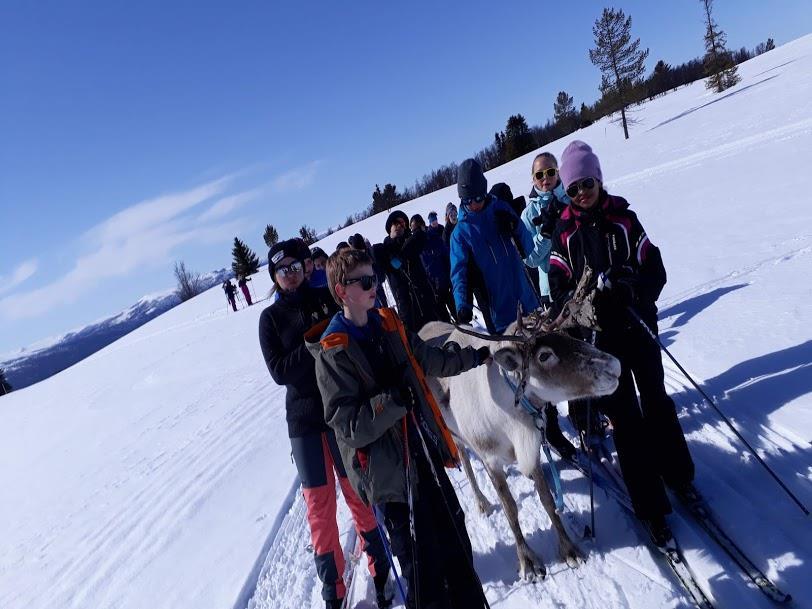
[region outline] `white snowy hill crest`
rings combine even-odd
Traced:
[[[284,390],[272,383],[258,348],[257,324],[264,303],[235,314],[226,312],[221,289],[217,288],[176,307],[56,376],[3,398],[0,417],[0,483],[0,605],[3,609],[88,608],[211,608],[294,609],[322,607],[300,495],[289,493],[295,481],[285,423]],[[807,170],[812,160],[812,35],[758,56],[740,67],[741,83],[723,95],[708,93],[701,81],[638,107],[628,142],[619,127],[605,119],[545,148],[558,155],[574,137],[589,142],[600,157],[608,189],[628,200],[662,254],[670,278],[659,304],[663,341],[805,505],[812,506],[812,313],[809,284],[812,267],[812,210]],[[597,539],[581,569],[571,570],[559,561],[548,521],[529,482],[511,471],[510,478],[530,546],[548,563],[550,577],[534,585],[516,582],[516,559],[508,524],[500,508],[485,518],[469,509],[466,518],[478,570],[493,608],[567,607],[642,609],[692,606],[660,558],[649,549],[633,519],[600,489],[595,492]],[[666,385],[676,402],[697,467],[697,483],[732,536],[767,575],[795,598],[792,607],[812,609],[812,526],[671,363],[665,359]],[[766,609],[774,604],[749,586],[734,563],[679,508],[669,519],[702,588],[719,609]],[[589,483],[577,470],[561,468],[568,519],[589,520]],[[488,173],[489,184],[506,181],[516,194],[528,191],[532,153]],[[409,214],[443,210],[456,193],[452,187],[401,206]],[[351,231],[382,240],[384,217],[376,216],[322,241],[328,252]],[[368,609],[369,578],[362,565],[356,572],[352,607]],[[450,472],[464,507],[475,505],[464,476]],[[253,278],[256,294],[266,293],[271,281],[264,269]],[[479,482],[493,502],[497,498],[480,467]],[[348,532],[346,509],[341,506],[340,529]]]

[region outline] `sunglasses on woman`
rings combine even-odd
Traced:
[[[475,197],[461,199],[461,204],[464,206],[468,206],[473,203],[479,204],[484,203],[488,196],[487,194],[482,194]]]
[[[359,283],[363,291],[367,291],[377,286],[378,280],[375,275],[365,275],[360,277],[346,280],[342,283],[345,287],[355,283]]]
[[[577,196],[579,192],[586,192],[590,191],[594,188],[595,184],[595,179],[591,177],[575,182],[566,188],[566,193],[571,199]]]
[[[285,266],[277,267],[275,272],[283,277],[287,277],[289,275],[297,274],[303,272],[303,265],[301,261],[296,261]]]
[[[546,178],[551,178],[555,177],[558,173],[558,168],[548,168],[547,169],[541,170],[534,173],[534,178],[540,181]]]

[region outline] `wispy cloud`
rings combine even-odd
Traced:
[[[303,166],[293,169],[278,176],[272,182],[273,189],[277,192],[287,192],[304,189],[312,185],[315,180],[318,168],[321,164],[321,161],[315,160]]]
[[[22,263],[15,268],[10,277],[0,276],[0,294],[10,291],[34,275],[38,269],[38,259],[31,259]]]
[[[34,317],[52,310],[58,306],[71,303],[107,279],[128,275],[136,270],[165,264],[176,247],[189,242],[215,242],[235,233],[236,222],[202,225],[186,212],[224,193],[234,176],[227,176],[185,191],[166,195],[140,202],[112,216],[88,230],[81,240],[88,252],[77,258],[69,271],[61,277],[44,286],[26,292],[11,294],[0,300],[0,316],[10,320]],[[36,268],[29,265],[18,276],[31,275]]]
[[[265,188],[258,188],[227,196],[217,201],[207,210],[199,216],[198,220],[202,222],[221,218],[229,214],[245,204],[262,196],[265,192]]]

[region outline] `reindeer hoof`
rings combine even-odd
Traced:
[[[495,511],[497,506],[485,500],[481,501],[477,501],[477,508],[480,514],[484,516],[489,516]]]
[[[586,559],[584,555],[578,548],[573,545],[566,550],[562,549],[561,554],[568,566],[572,569],[577,568],[586,562]]]
[[[543,562],[528,549],[520,556],[519,563],[519,573],[520,579],[526,582],[533,582],[545,579],[547,574],[547,570]]]

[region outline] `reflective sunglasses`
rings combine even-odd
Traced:
[[[365,275],[360,277],[346,280],[342,283],[345,287],[355,283],[359,283],[361,287],[365,292],[377,286],[378,282],[377,276],[373,275]]]
[[[301,261],[296,261],[285,266],[281,266],[276,268],[275,273],[284,277],[291,275],[297,274],[303,272],[303,265]]]
[[[465,198],[461,199],[461,204],[464,206],[468,206],[472,203],[476,203],[479,204],[484,203],[488,196],[487,194],[482,194],[475,197]]]
[[[553,167],[538,171],[534,173],[534,178],[540,181],[546,178],[551,178],[555,177],[558,173],[558,169]]]
[[[593,189],[595,185],[595,179],[591,177],[575,182],[566,188],[566,193],[571,199],[577,196],[579,192],[587,192]]]

